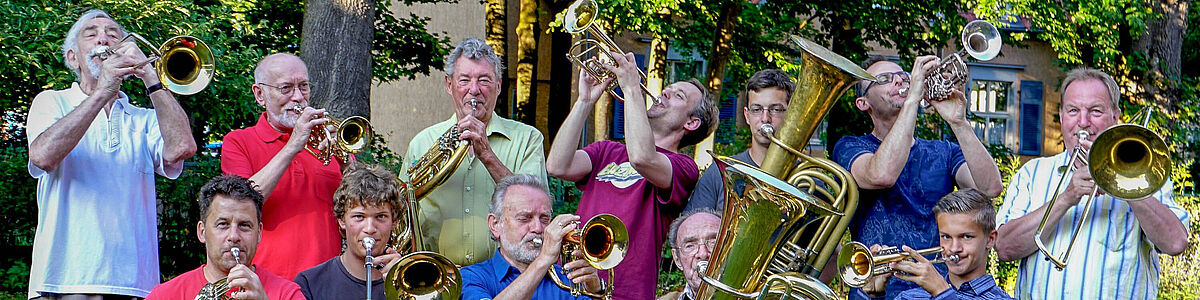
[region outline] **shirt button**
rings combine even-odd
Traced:
[[[468,207],[466,210],[465,208],[465,213],[470,213],[470,209]]]
[[[470,256],[472,255],[469,254],[465,255],[466,260],[467,259],[469,259],[472,257]]]
[[[471,191],[471,188],[472,187],[469,186],[465,187],[465,189],[468,193],[469,192]]]

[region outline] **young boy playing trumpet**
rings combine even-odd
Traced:
[[[998,234],[995,228],[995,209],[989,197],[974,189],[966,189],[953,192],[942,198],[933,209],[938,228],[940,245],[943,249],[943,256],[957,255],[958,259],[945,262],[949,270],[947,275],[943,276],[938,273],[930,261],[906,245],[901,247],[912,258],[892,263],[891,267],[895,272],[873,276],[861,290],[874,299],[882,299],[887,280],[894,275],[900,279],[915,283],[920,287],[907,290],[898,295],[896,299],[1013,299],[995,284],[994,278],[986,273],[989,250],[993,247]],[[877,250],[879,246],[874,246],[871,251]]]

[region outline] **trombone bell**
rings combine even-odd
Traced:
[[[1088,165],[1097,187],[1116,198],[1134,200],[1141,199],[1151,195],[1160,189],[1169,178],[1169,171],[1171,160],[1165,141],[1152,131],[1142,126],[1134,124],[1121,124],[1108,129],[1101,133],[1094,142],[1088,158]]]
[[[205,88],[213,78],[215,66],[215,59],[210,49],[203,41],[191,36],[177,36],[167,40],[159,49],[157,53],[161,53],[161,58],[155,62],[155,67],[158,71],[159,78],[166,88],[177,94],[188,95],[197,93]]]

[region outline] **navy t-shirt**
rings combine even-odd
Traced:
[[[301,291],[307,300],[336,299],[365,299],[366,281],[356,278],[350,274],[340,261],[340,255],[334,257],[323,263],[301,272],[297,276],[294,281],[300,286]],[[378,278],[372,278],[372,299],[385,299],[383,275]]]
[[[937,226],[932,209],[941,198],[954,190],[956,170],[965,163],[965,158],[959,145],[945,141],[934,141],[915,138],[907,161],[896,182],[892,187],[876,190],[861,189],[859,204],[849,227],[853,239],[867,245],[878,244],[898,247],[906,245],[914,249],[923,249],[939,245]],[[872,135],[859,136],[846,136],[839,140],[833,151],[833,160],[849,171],[854,160],[865,154],[877,151],[882,141]],[[918,286],[903,280],[888,280],[888,299],[894,298],[899,292]],[[943,274],[947,272],[944,264],[936,264],[936,268]]]

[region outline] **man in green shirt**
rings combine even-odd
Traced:
[[[534,127],[498,116],[494,111],[500,91],[500,71],[503,66],[501,60],[487,44],[476,38],[468,38],[457,46],[445,60],[445,88],[454,107],[454,115],[444,121],[426,128],[413,138],[404,159],[406,169],[420,159],[451,126],[457,126],[462,133],[461,138],[472,143],[468,155],[450,177],[420,201],[421,214],[420,218],[426,250],[439,252],[458,265],[471,265],[489,259],[498,246],[489,233],[487,218],[491,194],[497,181],[514,174],[529,174],[546,178],[542,134]],[[402,170],[401,179],[408,181],[407,170]]]

